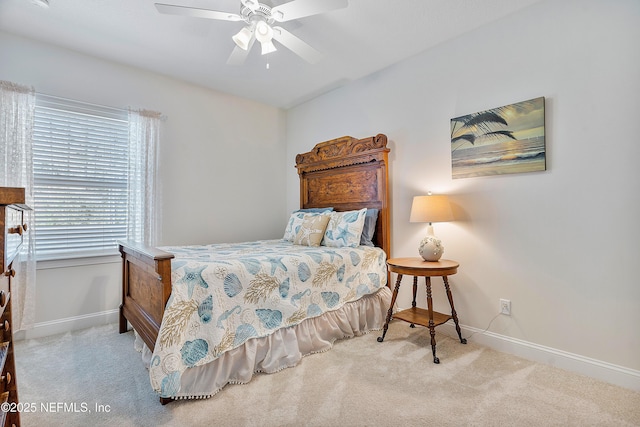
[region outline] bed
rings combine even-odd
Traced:
[[[255,372],[271,373],[296,365],[303,356],[330,349],[335,340],[360,335],[382,328],[390,302],[386,264],[391,250],[387,137],[379,134],[370,138],[358,139],[346,136],[317,144],[311,151],[296,156],[296,166],[300,180],[300,212],[291,213],[283,239],[225,244],[154,248],[127,241],[118,243],[122,258],[123,287],[119,331],[127,333],[130,323],[136,334],[136,344],[148,366],[152,385],[164,404],[176,399],[211,397],[229,383],[247,383]]]

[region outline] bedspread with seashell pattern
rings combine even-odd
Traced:
[[[251,338],[267,336],[277,329],[297,325],[305,319],[319,316],[326,312],[338,309],[347,303],[376,292],[387,283],[386,256],[381,249],[367,246],[338,248],[300,246],[281,240],[264,240],[253,242],[160,248],[175,255],[172,261],[172,293],[166,307],[150,366],[151,383],[155,391],[164,397],[174,396],[179,391],[181,374],[188,368],[209,363],[227,351],[242,345]]]

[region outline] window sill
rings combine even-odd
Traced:
[[[37,260],[36,265],[37,270],[53,269],[60,268],[73,267],[102,264],[120,263],[122,258],[120,254],[107,254],[105,255],[96,255],[78,256],[71,258],[45,259]]]

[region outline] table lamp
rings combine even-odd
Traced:
[[[414,196],[410,216],[410,222],[428,222],[427,235],[420,243],[418,250],[420,254],[425,261],[438,261],[442,256],[444,249],[441,240],[434,235],[432,222],[445,222],[453,220],[453,216],[447,195],[433,195],[430,193],[425,196]]]

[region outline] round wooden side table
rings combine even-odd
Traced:
[[[439,364],[439,359],[436,355],[435,327],[453,319],[461,343],[466,344],[467,340],[462,337],[457,315],[448,281],[448,276],[456,274],[459,263],[455,261],[444,259],[433,262],[429,262],[417,257],[409,258],[394,258],[387,260],[388,270],[397,274],[397,280],[381,337],[376,340],[382,343],[387,332],[389,323],[392,318],[409,322],[411,327],[418,325],[428,327],[430,331],[432,352],[434,363]],[[452,314],[445,314],[433,311],[433,306],[431,288],[431,276],[438,276],[442,277]],[[413,299],[411,308],[392,314],[403,275],[413,275]],[[416,301],[418,277],[425,277],[427,300],[427,310],[417,307]]]

